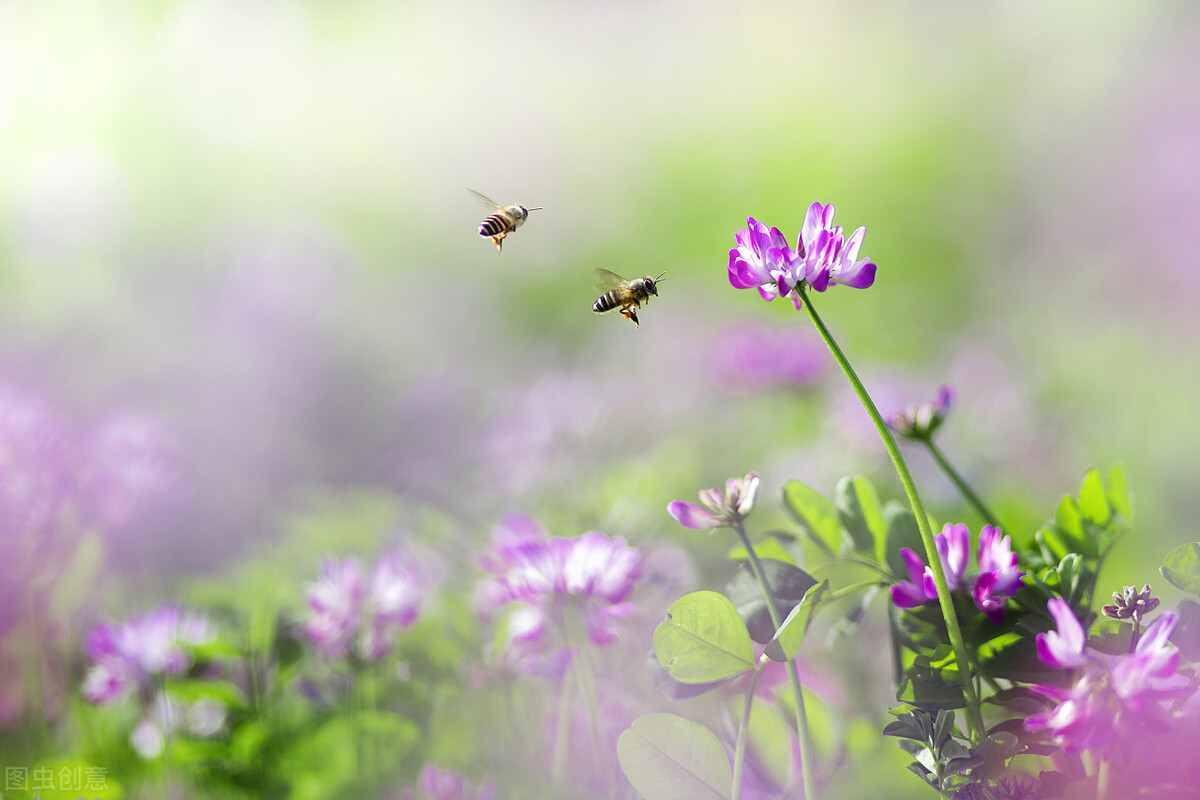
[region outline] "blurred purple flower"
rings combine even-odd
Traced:
[[[1069,690],[1050,685],[1034,686],[1035,690],[1058,704],[1053,709],[1026,718],[1026,727],[1032,731],[1049,731],[1070,753],[1085,750],[1107,751],[1113,749],[1123,738],[1143,736],[1151,732],[1169,732],[1174,703],[1195,693],[1196,686],[1192,678],[1177,673],[1179,652],[1168,640],[1179,619],[1174,613],[1164,613],[1150,625],[1131,653],[1115,656],[1087,647],[1086,632],[1068,604],[1060,598],[1051,598],[1047,607],[1056,623],[1056,630],[1037,635],[1037,648],[1040,659],[1048,666],[1081,670],[1078,679]]]
[[[953,400],[953,391],[949,386],[943,385],[938,389],[935,401],[909,405],[902,411],[890,415],[887,421],[892,430],[903,437],[915,440],[925,440],[932,436],[944,421]]]
[[[771,388],[785,388],[807,386],[816,382],[824,373],[829,364],[825,349],[805,329],[778,329],[766,326],[743,325],[726,329],[717,338],[712,349],[715,378],[725,387],[756,392]]]
[[[731,478],[726,481],[724,494],[717,488],[704,489],[698,493],[702,505],[676,500],[668,504],[667,511],[682,526],[693,529],[711,529],[736,525],[748,516],[753,507],[760,482],[757,472],[749,472],[742,478]]]
[[[216,633],[208,618],[167,605],[121,624],[107,624],[96,627],[88,635],[84,650],[93,662],[84,679],[82,691],[85,698],[96,704],[108,703],[162,675],[177,675],[186,671],[192,662],[186,646],[202,644],[211,640]]]
[[[554,649],[563,642],[556,642],[557,627],[568,624],[564,615],[569,607],[580,609],[591,642],[607,646],[618,638],[617,623],[635,611],[627,601],[641,574],[641,554],[620,538],[591,531],[573,539],[550,537],[528,517],[513,514],[493,534],[492,548],[478,559],[488,576],[476,590],[476,608],[486,619],[508,607],[507,628],[509,644],[531,672],[554,673],[570,659],[570,648]]]
[[[402,800],[492,800],[495,796],[495,790],[490,781],[485,782],[477,787],[473,786],[462,776],[452,771],[440,768],[432,764],[426,764],[421,771],[415,788],[406,791],[400,796]]]
[[[397,632],[412,625],[419,616],[423,596],[430,585],[408,553],[396,550],[383,556],[367,577],[360,562],[354,559],[327,561],[318,579],[309,586],[307,600],[310,612],[304,627],[305,635],[320,653],[331,658],[345,657],[353,647],[355,655],[369,661],[379,660],[390,652]]]
[[[979,571],[971,588],[971,594],[978,608],[994,621],[999,621],[1006,603],[1021,587],[1024,573],[1018,569],[1017,556],[1013,553],[1010,538],[993,526],[985,525],[981,531],[977,556]],[[937,593],[932,571],[918,554],[908,548],[901,548],[900,552],[910,579],[893,584],[891,591],[893,602],[899,608],[912,608],[937,600]],[[950,590],[955,591],[968,585],[965,577],[969,560],[970,536],[968,527],[963,523],[952,524],[948,523],[934,539]]]
[[[95,433],[87,449],[81,491],[88,516],[103,530],[110,530],[124,526],[148,503],[165,495],[175,480],[176,443],[162,421],[142,415],[124,414],[112,418]]]

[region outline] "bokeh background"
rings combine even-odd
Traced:
[[[34,730],[23,665],[31,649],[58,654],[43,665],[68,688],[82,670],[78,644],[90,625],[166,602],[302,610],[305,583],[328,554],[368,554],[395,537],[418,540],[445,561],[444,604],[466,606],[475,578],[473,555],[504,513],[527,511],[561,536],[596,528],[644,547],[683,547],[697,564],[697,584],[720,586],[724,547],[675,527],[664,504],[752,468],[764,474],[764,517],[779,516],[778,487],[796,477],[828,493],[840,475],[867,472],[890,498],[900,495],[877,442],[802,314],[727,286],[724,260],[747,213],[794,234],[810,201],[835,202],[840,224],[868,227],[864,252],[880,265],[875,287],[820,295],[820,309],[884,407],[927,398],[943,382],[959,393],[942,443],[961,468],[1029,536],[1089,467],[1125,463],[1137,499],[1138,531],[1120,544],[1100,584],[1152,581],[1163,553],[1195,535],[1200,276],[1190,235],[1200,212],[1200,97],[1193,86],[1200,14],[1192,3],[835,4],[147,2],[0,4],[0,437],[0,486],[11,515],[31,512],[32,485],[71,479],[77,521],[48,544],[27,541],[14,522],[0,532],[4,746],[14,763],[73,748],[70,692],[40,711],[52,730]],[[668,277],[638,327],[590,312],[593,267]],[[474,232],[484,212],[466,186],[508,202],[545,206],[497,252]],[[505,775],[504,754],[471,749],[471,732],[439,733],[433,755],[475,774]],[[924,492],[940,517],[966,513],[922,452],[911,455]],[[878,780],[920,794],[893,759],[836,783],[851,798]],[[23,625],[29,575],[49,605],[36,636]],[[54,475],[21,479],[20,466],[48,460]]]

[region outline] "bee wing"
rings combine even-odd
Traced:
[[[502,209],[503,207],[487,196],[475,190],[468,188],[467,190],[492,210]]]
[[[606,269],[598,268],[594,270],[594,274],[596,281],[596,287],[598,290],[605,291],[621,286],[627,282],[624,278],[616,273]]]

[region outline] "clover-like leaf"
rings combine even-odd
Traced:
[[[1160,571],[1164,578],[1177,588],[1190,594],[1200,596],[1200,542],[1192,542],[1174,548],[1166,557]]]
[[[620,735],[617,745],[617,755],[622,770],[638,793],[646,800],[691,800],[695,798],[721,799],[728,797],[733,775],[724,747],[714,733],[699,723],[669,713],[653,713],[640,716]]]
[[[1082,482],[1079,493],[1079,508],[1084,519],[1098,526],[1103,526],[1107,524],[1111,516],[1111,510],[1108,498],[1098,470],[1092,468],[1086,474]]]
[[[786,662],[796,657],[817,610],[830,586],[829,580],[824,580],[807,591],[800,602],[788,614],[765,649],[765,654],[774,661]]]
[[[799,481],[793,480],[786,483],[783,489],[785,507],[802,527],[805,533],[813,542],[830,556],[834,556],[841,552],[844,536],[837,510],[833,503],[820,493]]]
[[[885,525],[876,491],[870,481],[862,475],[842,478],[836,486],[836,507],[841,525],[852,540],[855,549],[870,555],[876,555],[877,542],[882,542],[886,535]]]
[[[727,594],[744,620],[753,640],[761,644],[770,641],[775,631],[762,591],[749,563],[742,563],[735,578],[725,587]],[[791,564],[771,559],[765,559],[760,562],[780,614],[785,617],[801,602],[809,589],[817,583],[816,579],[803,570]]]
[[[730,600],[718,592],[700,591],[685,595],[672,604],[665,619],[656,629],[653,636],[655,654],[660,664],[678,682],[691,684],[703,684],[734,676],[754,666],[753,645],[745,624]]]
[[[900,554],[901,548],[907,547],[920,554],[924,554],[924,547],[913,512],[895,500],[886,503],[883,512],[886,529],[885,557],[888,568],[898,580],[908,580],[907,567]]]

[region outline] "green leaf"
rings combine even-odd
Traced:
[[[229,642],[221,639],[214,639],[207,642],[184,645],[195,661],[234,660],[242,657],[242,653],[236,646]]]
[[[840,553],[844,542],[844,537],[836,506],[823,495],[800,481],[793,480],[786,483],[783,490],[785,507],[802,527],[808,537],[831,556],[835,556]]]
[[[754,667],[753,645],[748,631],[732,602],[722,594],[710,591],[699,591],[681,597],[668,609],[667,617],[656,629],[653,636],[655,654],[661,666],[678,682],[695,684],[721,680],[738,674]]]
[[[850,537],[856,549],[870,555],[876,555],[877,542],[882,542],[887,534],[876,491],[868,479],[862,476],[844,477],[838,484],[836,490],[836,507],[841,525]]]
[[[771,559],[795,565],[797,560],[777,538],[767,538],[753,544],[754,552],[762,559]],[[727,557],[733,561],[749,561],[749,555],[745,547],[739,545],[733,548],[728,552]]]
[[[1086,474],[1082,482],[1079,493],[1079,508],[1084,519],[1098,526],[1104,526],[1109,520],[1111,516],[1111,510],[1099,472],[1095,469],[1091,469]]]
[[[230,681],[194,679],[183,679],[181,680],[168,680],[165,684],[165,690],[170,696],[188,703],[192,703],[202,700],[208,700],[218,702],[227,708],[236,709],[245,707],[246,701],[240,688]]]
[[[915,518],[910,510],[897,501],[890,501],[885,505],[883,514],[886,526],[886,563],[893,575],[899,580],[908,580],[907,567],[900,555],[900,549],[906,546],[924,558],[924,547]]]
[[[1126,476],[1123,466],[1116,465],[1109,469],[1108,480],[1108,499],[1114,510],[1128,521],[1133,521],[1132,499],[1128,489]]]
[[[1064,557],[1056,568],[1059,592],[1070,604],[1074,605],[1079,593],[1084,575],[1082,556],[1077,553],[1071,553]]]
[[[1061,501],[1056,511],[1055,523],[1058,530],[1073,540],[1082,541],[1084,536],[1082,522],[1082,516],[1074,500],[1069,496],[1064,496]]]
[[[742,563],[734,579],[726,586],[726,592],[746,624],[752,639],[759,643],[769,642],[776,631],[761,588],[748,563]],[[816,579],[803,570],[784,562],[768,559],[760,561],[780,614],[786,617],[803,599],[807,591],[817,583]]]
[[[1200,542],[1192,542],[1173,549],[1166,557],[1160,571],[1164,578],[1177,588],[1190,594],[1200,596]]]
[[[783,621],[765,650],[766,655],[774,661],[787,662],[794,658],[799,650],[820,604],[831,583],[825,579],[820,584],[810,587],[799,604],[795,606]]]
[[[897,699],[928,711],[965,707],[965,703],[960,685],[946,681],[942,672],[930,666],[927,660],[918,657],[917,661],[908,669],[897,693]]]
[[[640,716],[620,735],[617,745],[618,760],[624,773],[638,793],[646,800],[690,800],[694,798],[728,798],[733,774],[724,748],[717,736],[704,726],[673,714],[653,713]]]

